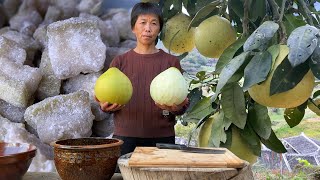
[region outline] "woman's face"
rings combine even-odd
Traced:
[[[157,15],[153,14],[143,14],[139,15],[135,24],[135,25],[132,30],[135,35],[137,39],[137,42],[142,44],[145,45],[150,45],[153,43],[155,43],[155,39],[156,39],[160,31],[160,25],[159,20]]]

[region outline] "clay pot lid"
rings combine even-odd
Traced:
[[[93,150],[97,149],[113,147],[122,145],[123,143],[123,141],[119,139],[114,138],[110,138],[92,137],[89,137],[85,138],[79,138],[60,140],[56,141],[51,143],[51,146],[55,147],[53,148],[64,149],[70,149],[75,150],[79,149]]]

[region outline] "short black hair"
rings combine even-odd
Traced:
[[[131,16],[131,28],[133,29],[137,20],[139,15],[144,14],[153,14],[157,15],[159,20],[160,26],[160,31],[162,30],[163,24],[163,18],[161,9],[159,5],[155,3],[145,2],[142,2],[135,4],[133,8],[132,7]]]

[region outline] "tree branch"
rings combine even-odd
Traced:
[[[307,17],[305,17],[309,25],[314,26],[312,18],[312,14],[308,7],[307,6],[307,5],[304,0],[298,0],[299,4],[302,5],[302,10],[305,12],[306,16]]]
[[[271,7],[273,16],[273,21],[274,19],[277,23],[279,21],[280,17],[279,11],[279,7],[276,2],[275,0],[268,0],[268,2]]]
[[[286,28],[282,20],[284,15],[284,11],[286,2],[286,0],[282,0],[280,15],[279,20],[279,25],[281,29],[281,32],[279,33],[280,35],[280,43],[286,44],[287,40],[287,37]]]
[[[281,8],[279,20],[281,22],[283,18],[284,14],[285,4],[286,4],[286,0],[282,0]]]
[[[244,0],[244,14],[242,23],[243,31],[243,36],[245,37],[249,35],[249,25],[248,27],[249,21],[249,17],[248,13],[249,7],[249,0]]]
[[[286,44],[287,38],[286,29],[284,24],[282,20],[283,19],[284,11],[286,0],[282,0],[281,13],[280,15],[279,12],[279,7],[276,2],[275,0],[268,0],[268,2],[271,7],[273,16],[273,20],[277,23],[279,24],[280,28],[279,34],[280,38],[280,43],[282,44]]]

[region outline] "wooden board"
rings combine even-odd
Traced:
[[[244,168],[245,162],[236,156],[231,152],[227,149],[223,148],[211,148],[214,149],[224,149],[226,153],[222,154],[211,154],[193,153],[189,153],[178,150],[166,149],[159,149],[155,147],[137,147],[132,154],[129,160],[129,166],[132,167],[201,167],[224,168]]]

